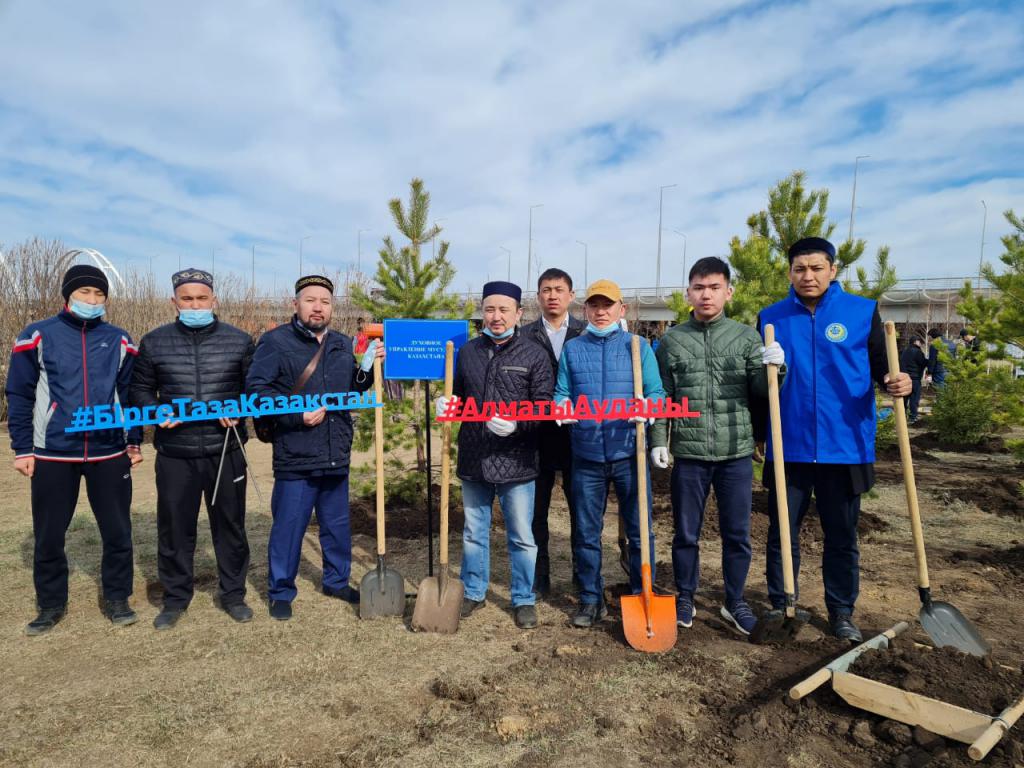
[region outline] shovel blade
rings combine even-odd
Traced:
[[[650,617],[645,610],[645,599],[643,595],[627,595],[621,597],[621,607],[623,626],[626,639],[630,646],[639,651],[654,653],[670,650],[675,644],[677,637],[675,598],[671,596],[649,595]],[[650,618],[650,632],[648,628],[648,618]]]
[[[791,642],[810,619],[810,615],[807,611],[796,609],[793,616],[788,616],[784,609],[774,609],[763,615],[758,621],[750,635],[750,642],[757,644],[783,644]]]
[[[420,582],[411,622],[412,630],[450,634],[457,632],[459,626],[461,606],[464,596],[464,585],[460,579],[445,578],[443,588],[440,577],[427,577]]]
[[[384,616],[403,616],[405,609],[404,579],[397,571],[379,562],[377,567],[366,574],[360,584],[359,617],[363,619]]]
[[[925,631],[938,648],[949,646],[971,655],[982,657],[991,653],[991,647],[978,632],[972,623],[953,605],[939,601],[920,608],[919,619]]]

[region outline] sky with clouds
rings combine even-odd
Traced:
[[[406,193],[412,176],[425,179],[457,273],[454,288],[477,290],[484,279],[506,277],[510,249],[512,280],[525,283],[529,214],[533,204],[534,267],[561,266],[583,283],[585,241],[590,279],[609,277],[628,287],[654,286],[660,186],[677,184],[664,192],[662,285],[680,284],[684,242],[688,259],[728,252],[729,237],[744,234],[746,216],[765,205],[767,189],[794,169],[807,170],[810,186],[831,189],[830,213],[842,238],[848,232],[854,160],[860,154],[855,234],[868,240],[868,254],[888,243],[900,277],[961,276],[976,273],[985,201],[989,209],[985,259],[997,260],[1005,208],[1024,211],[1024,12],[1019,1],[942,3],[841,0],[799,2],[679,1],[585,2],[315,2],[149,3],[0,1],[0,244],[41,236],[98,249],[115,262],[168,275],[179,263],[217,269],[248,274],[255,244],[257,281],[265,290],[295,280],[302,237],[306,270],[354,267],[360,229],[365,272],[384,234],[395,234],[385,203]]]

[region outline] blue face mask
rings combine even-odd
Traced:
[[[213,310],[209,309],[191,309],[179,310],[179,320],[186,326],[192,328],[199,328],[204,327],[212,323],[214,319]]]
[[[69,303],[69,311],[81,320],[92,320],[101,317],[105,314],[105,304],[90,304],[72,299]]]
[[[483,333],[493,339],[502,340],[509,338],[514,334],[515,328],[513,327],[508,329],[501,334],[496,334],[487,327],[483,326]]]
[[[587,323],[586,331],[589,333],[599,337],[606,337],[620,328],[619,323],[613,323],[603,328],[598,328],[592,323]]]

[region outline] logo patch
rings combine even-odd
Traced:
[[[847,328],[842,323],[832,323],[826,328],[825,333],[827,339],[832,342],[839,343],[843,341],[847,338],[848,334]]]

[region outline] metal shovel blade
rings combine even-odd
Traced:
[[[984,640],[970,621],[955,607],[948,603],[938,601],[922,606],[919,615],[921,625],[937,647],[953,647],[965,653],[980,657],[988,655],[991,651],[990,645]]]
[[[672,649],[677,639],[675,600],[673,596],[661,596],[650,594],[645,601],[645,594],[623,596],[620,601],[624,633],[627,641],[634,649],[645,652],[663,652]]]
[[[464,596],[464,586],[461,580],[449,578],[447,565],[442,565],[438,576],[424,578],[419,585],[411,623],[413,630],[446,634],[456,633],[459,626],[461,606]]]
[[[405,604],[404,578],[397,571],[386,566],[383,556],[378,556],[377,567],[365,574],[360,584],[359,617],[363,619],[384,616],[404,616]]]
[[[784,609],[774,609],[761,616],[750,635],[750,641],[755,644],[783,644],[792,641],[803,627],[810,619],[810,613],[801,609],[796,609],[793,616],[788,616]]]

